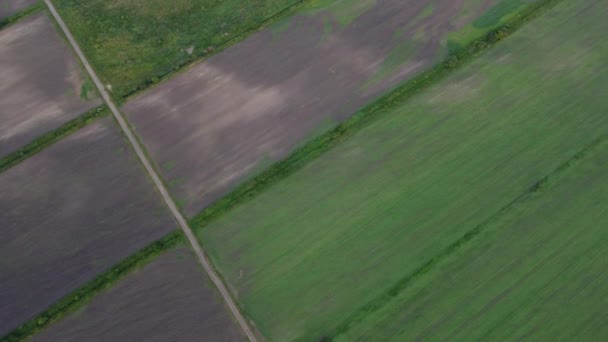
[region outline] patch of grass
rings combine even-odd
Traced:
[[[395,32],[395,38],[401,38],[406,29],[414,27],[419,25],[423,21],[431,16],[435,12],[436,8],[436,2],[434,1],[428,4],[420,13],[403,27]],[[471,0],[463,2],[463,5],[467,5],[473,1]]]
[[[470,242],[491,230],[499,222],[517,208],[540,196],[544,195],[544,190],[558,182],[574,167],[583,162],[585,158],[601,149],[607,150],[607,140],[605,135],[601,135],[549,174],[533,184],[521,194],[477,226],[467,232],[443,250],[421,265],[418,269],[399,280],[394,286],[377,298],[367,304],[351,315],[336,328],[334,333],[338,340],[350,340],[362,338],[358,334],[368,334],[371,325],[379,324],[378,320],[381,316],[384,324],[396,324],[405,322],[385,317],[382,312],[388,310],[387,306],[394,309],[397,304],[392,302],[393,300],[402,301],[403,292],[407,290],[422,278],[435,271],[435,268],[449,260],[462,248],[468,248]]]
[[[169,185],[168,183],[170,189],[180,186],[182,183],[183,185],[183,180],[180,176],[180,178],[176,178],[169,181]]]
[[[84,100],[88,100],[91,92],[96,93],[96,89],[91,80],[87,77],[85,82],[82,83],[80,94],[80,98]]]
[[[604,176],[608,171],[608,144],[604,135],[559,168],[542,182],[543,186],[532,188],[475,232],[475,243],[458,246],[460,250],[447,253],[430,268],[430,272],[418,274],[417,282],[399,289],[385,306],[380,305],[373,315],[368,314],[349,330],[345,329],[335,340],[342,341],[365,340],[382,335],[383,340],[447,339],[452,340],[553,340],[561,338],[568,340],[592,340],[603,334],[597,329],[582,329],[585,322],[604,311],[605,303],[596,299],[606,297],[608,288],[600,285],[605,278],[606,260],[602,256],[608,248],[608,235],[604,228],[608,223],[608,213],[602,204],[608,197],[608,179]],[[578,333],[587,334],[587,338],[575,337]]]
[[[177,164],[173,161],[168,161],[170,162],[167,162],[162,165],[162,169],[168,171],[172,170],[176,165]]]
[[[322,43],[326,41],[329,38],[333,31],[333,25],[330,19],[331,18],[325,17],[323,19],[323,32],[322,36],[320,40],[320,43]]]
[[[608,130],[608,119],[604,114],[608,99],[597,95],[605,89],[608,73],[603,61],[608,54],[608,43],[602,38],[606,28],[603,4],[593,9],[584,1],[564,3],[469,64],[471,57],[512,33],[514,29],[559,1],[546,1],[540,12],[532,12],[510,26],[494,31],[436,68],[434,77],[447,76],[423,90],[415,84],[387,96],[332,132],[307,150],[259,180],[264,191],[256,192],[255,183],[241,195],[256,198],[245,202],[236,196],[224,201],[225,207],[212,207],[195,220],[198,235],[218,269],[237,294],[237,300],[267,338],[274,340],[314,340],[324,336],[335,336],[345,317],[376,304],[377,298],[399,292],[392,289],[407,275],[414,272],[447,248],[465,238],[524,193],[543,190],[542,179]],[[579,30],[578,21],[582,12],[591,30]],[[233,209],[218,216],[232,204]]]
[[[11,16],[4,19],[0,19],[0,29],[3,29],[4,27],[14,23],[20,20],[29,15],[37,12],[43,8],[45,6],[40,2],[27,8]]]
[[[499,24],[504,17],[517,11],[520,7],[524,6],[530,2],[527,0],[502,0],[499,2],[489,10],[473,22],[473,26],[477,28],[487,28]]]
[[[407,62],[410,61],[417,51],[417,43],[413,40],[407,40],[399,44],[394,48],[392,49],[383,61],[378,71],[360,87],[364,90],[371,86],[376,84],[395,72],[396,70]]]
[[[435,7],[435,3],[433,2],[428,5],[425,8],[416,18],[415,20],[417,21],[419,20],[423,20],[426,18],[427,18],[433,14]]]
[[[184,244],[185,240],[181,231],[174,231],[160,240],[148,246],[111,268],[82,287],[66,296],[50,307],[37,317],[25,323],[9,334],[0,339],[0,342],[6,342],[21,341],[35,334],[43,329],[53,322],[60,320],[68,314],[77,310],[87,304],[94,296],[107,289],[134,270],[142,267],[147,264],[159,255],[180,244]]]
[[[185,200],[183,199],[174,199],[174,201],[179,210],[183,210],[183,209],[185,205]]]
[[[542,7],[543,0],[501,0],[498,3],[486,11],[471,23],[460,29],[450,33],[445,40],[445,49],[448,53],[454,49],[454,47],[466,45],[487,30],[506,24],[512,21],[518,21],[521,16],[531,10],[533,11],[540,3]]]
[[[294,12],[306,0],[270,0],[252,1],[230,0],[179,0],[175,1],[155,0],[94,0],[90,1],[70,0],[54,0],[56,6],[105,84],[111,84],[113,95],[120,100],[155,84],[196,60],[209,56],[242,39],[262,27]]]
[[[60,127],[37,138],[25,146],[16,151],[11,153],[0,160],[0,173],[5,171],[11,167],[36,154],[52,144],[73,133],[81,128],[94,121],[109,114],[108,108],[102,105],[87,112],[68,122]]]

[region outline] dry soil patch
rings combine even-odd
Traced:
[[[100,104],[93,90],[88,91],[83,74],[69,47],[58,33],[45,13],[39,13],[0,31],[0,157],[16,150],[40,135],[56,128],[73,118]]]
[[[92,302],[78,312],[55,324],[32,339],[36,341],[84,341],[88,340],[103,341],[245,341],[238,327],[232,320],[211,282],[205,277],[191,251],[184,247],[180,247],[161,256],[145,267],[134,272],[107,291],[94,298]]]
[[[175,227],[171,217],[112,120],[107,118],[91,124],[0,175],[0,280],[0,335],[7,333],[45,309],[51,304],[113,265],[168,233]]]

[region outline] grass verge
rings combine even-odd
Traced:
[[[14,152],[11,153],[0,160],[0,174],[13,166],[34,155],[41,151],[45,148],[67,136],[90,123],[95,121],[100,118],[108,115],[109,111],[103,104],[68,122],[62,126],[46,134],[39,137],[27,145]]]
[[[286,177],[334,146],[383,112],[398,105],[420,91],[446,76],[456,69],[464,65],[474,57],[510,35],[528,22],[541,15],[562,0],[542,0],[532,5],[513,17],[504,24],[446,57],[444,61],[425,72],[399,86],[385,95],[372,102],[356,113],[349,119],[327,132],[305,144],[283,160],[274,164],[260,174],[245,182],[228,195],[202,211],[190,220],[190,224],[193,229],[200,229],[208,224],[212,220],[236,206],[247,201],[263,191],[274,183]]]
[[[157,256],[185,241],[181,232],[178,230],[153,243],[114,266],[88,283],[64,297],[43,312],[38,316],[25,323],[7,335],[1,338],[0,342],[8,342],[21,341],[35,334],[54,322],[59,320],[68,314],[85,305],[95,296],[101,292],[107,289],[126,276],[132,271],[145,265],[151,261]]]
[[[0,20],[0,30],[7,26],[20,20],[27,16],[40,10],[45,6],[40,2],[27,8],[15,14],[4,19]]]

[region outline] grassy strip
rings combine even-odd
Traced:
[[[440,263],[466,244],[482,233],[487,226],[491,225],[494,221],[507,213],[513,206],[525,201],[532,197],[541,193],[562,174],[573,167],[577,165],[608,140],[606,135],[602,135],[593,141],[547,175],[535,183],[525,191],[485,220],[467,232],[461,237],[449,245],[414,271],[401,279],[386,292],[374,300],[361,307],[336,328],[333,334],[323,337],[323,341],[330,341],[339,335],[345,333],[354,325],[364,320],[367,315],[372,314],[383,307],[401,292],[408,287],[417,279],[432,270],[436,265]]]
[[[0,342],[4,342],[21,341],[39,332],[50,324],[63,318],[68,314],[85,305],[94,297],[101,292],[107,289],[134,270],[143,266],[158,256],[181,243],[185,241],[180,230],[176,230],[163,238],[153,243],[131,256],[122,261],[80,288],[67,295],[44,311],[40,315],[25,323],[12,332],[0,339]]]
[[[392,108],[400,104],[420,91],[428,87],[471,60],[477,55],[510,35],[526,23],[541,15],[562,0],[542,0],[524,9],[504,24],[459,50],[451,54],[441,63],[403,84],[369,104],[340,125],[312,140],[293,152],[289,157],[274,164],[260,174],[245,182],[229,194],[209,207],[205,209],[190,220],[190,224],[193,229],[201,229],[214,219],[236,206],[254,197],[276,182],[286,177],[299,169],[309,162],[357,131],[370,121]]]
[[[44,5],[40,2],[27,8],[7,18],[0,20],[0,29],[3,29],[4,27],[16,22],[31,14],[36,12],[42,9]]]
[[[0,174],[13,166],[34,155],[41,151],[45,148],[76,131],[90,123],[102,117],[106,116],[109,112],[105,106],[99,106],[72,120],[60,127],[44,135],[39,137],[27,145],[14,152],[11,153],[0,160]]]

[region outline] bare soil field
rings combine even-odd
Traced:
[[[0,175],[0,280],[0,337],[45,309],[51,304],[111,266],[173,230],[175,224],[141,167],[112,120],[106,117],[89,125]]]
[[[283,158],[305,141],[350,116],[354,111],[392,87],[424,70],[447,54],[450,34],[467,28],[476,19],[493,9],[496,0],[477,1],[351,0],[347,1],[323,1],[295,16],[257,33],[248,39],[197,65],[186,72],[131,100],[123,107],[187,214],[193,215],[227,193],[237,184],[274,162]],[[498,23],[505,13],[499,13]]]
[[[58,33],[45,13],[39,13],[23,20],[0,31],[0,66],[2,83],[0,81],[0,158],[16,150],[40,135],[52,130],[101,103],[93,89],[88,83],[69,47]]]
[[[93,299],[86,307],[56,323],[33,338],[33,341],[129,341],[245,341],[238,327],[232,320],[210,281],[206,279],[191,251],[185,247],[178,247],[131,274],[116,285]]]
[[[7,18],[29,7],[34,5],[40,1],[38,0],[0,0],[0,20]]]

